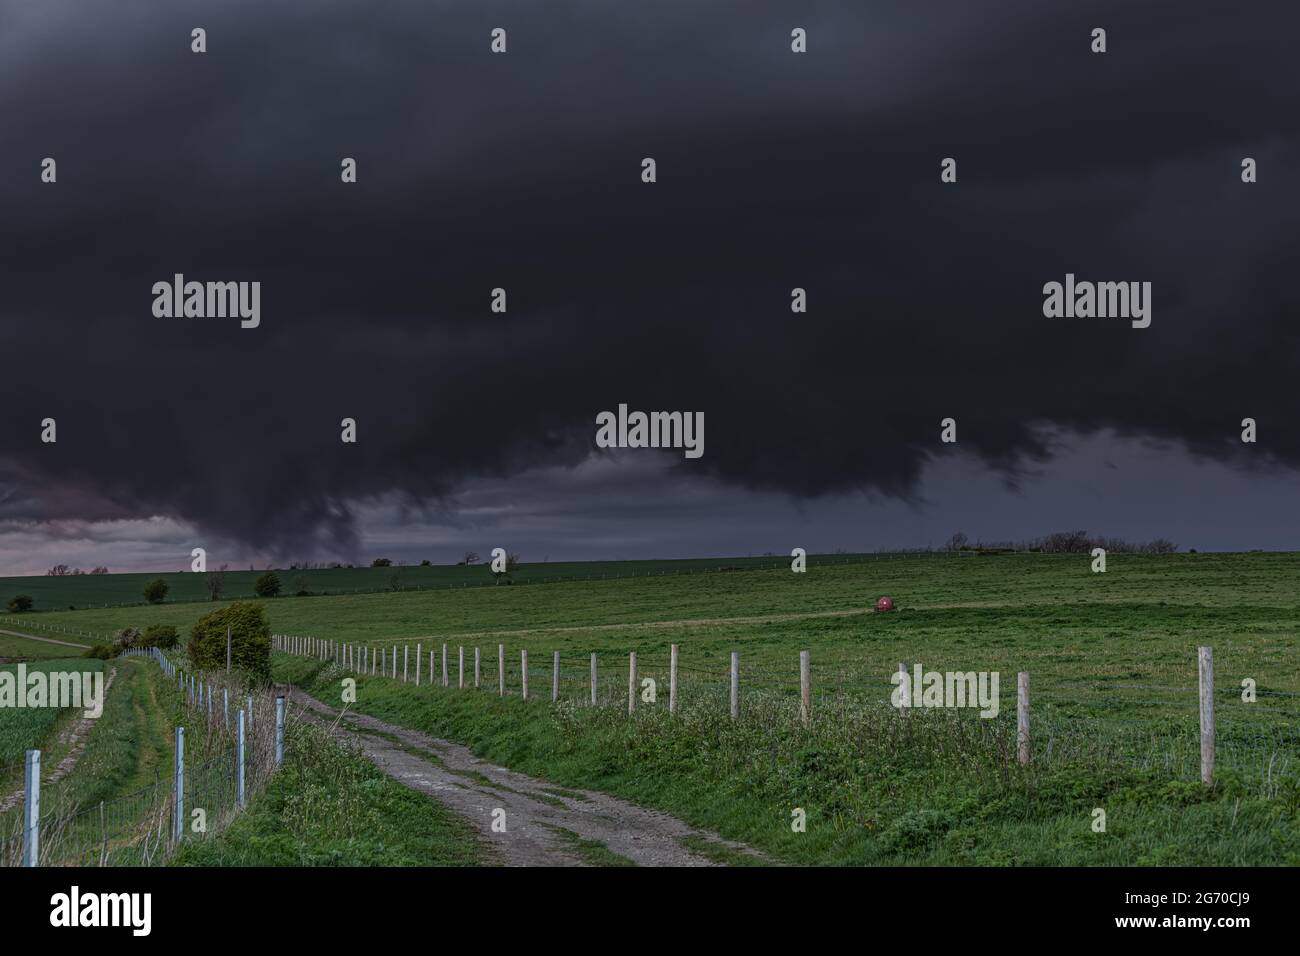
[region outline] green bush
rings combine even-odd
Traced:
[[[8,602],[7,608],[9,612],[19,613],[31,610],[34,602],[32,597],[27,595],[17,595]]]
[[[254,602],[237,602],[203,616],[193,626],[187,649],[192,666],[204,670],[217,670],[226,666],[227,628],[230,632],[232,666],[264,678],[270,678],[270,629],[261,604]]]
[[[157,647],[163,650],[167,650],[175,648],[179,642],[179,634],[177,628],[171,625],[151,625],[145,630],[139,645],[146,647]]]
[[[141,632],[139,628],[128,626],[117,631],[114,636],[117,653],[127,649],[138,645],[141,639]]]
[[[257,578],[254,587],[255,595],[264,598],[276,597],[280,594],[282,585],[279,576],[273,571],[269,571]]]
[[[118,650],[116,646],[112,644],[100,643],[92,646],[84,652],[83,657],[92,658],[103,660],[108,660],[117,656]]]
[[[145,585],[143,592],[143,596],[148,603],[155,604],[163,602],[169,590],[169,586],[163,578],[156,578]]]

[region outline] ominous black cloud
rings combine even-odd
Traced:
[[[505,3],[88,4],[0,2],[0,375],[5,383],[0,458],[12,497],[37,518],[169,514],[269,551],[348,550],[355,541],[349,502],[393,491],[428,500],[472,479],[587,456],[598,411],[618,406],[705,412],[705,458],[680,465],[747,487],[809,496],[859,488],[907,498],[939,444],[939,419],[957,418],[961,446],[1009,475],[1052,454],[1044,426],[1178,440],[1197,455],[1294,467],[1300,463],[1296,254],[1300,83],[1293,52],[1300,11],[1279,3],[818,2]],[[1120,320],[1045,320],[1040,288],[1069,271],[1083,279],[1152,281],[1153,325],[1136,331]],[[235,320],[153,318],[151,285],[177,273],[199,280],[261,280],[262,328],[242,331]],[[1257,418],[1261,444],[1242,450],[1239,421]],[[359,444],[338,441],[342,417],[358,419]],[[939,183],[940,159],[958,159],[959,183]],[[509,315],[489,313],[489,291],[507,289]],[[358,159],[359,184],[339,182],[342,157]],[[808,289],[808,315],[789,312],[792,287]],[[1241,157],[1259,160],[1259,183],[1240,182]],[[39,183],[39,161],[57,158],[58,184]],[[493,56],[488,32],[506,28],[510,52]],[[190,29],[207,29],[209,53],[190,53]],[[808,29],[808,54],[789,52],[794,26]],[[42,418],[58,419],[58,444],[40,443]],[[1107,29],[1109,52],[1090,53],[1090,30]],[[644,156],[658,160],[658,183],[639,181]]]

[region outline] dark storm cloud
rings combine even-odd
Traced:
[[[938,444],[940,418],[958,418],[960,445],[1013,479],[1053,454],[1046,427],[1174,440],[1209,458],[1300,464],[1294,271],[1299,83],[1291,47],[1300,16],[1282,4],[989,4],[947,3],[522,4],[330,3],[295,10],[267,4],[0,4],[0,207],[5,415],[0,418],[0,454],[13,481],[7,515],[37,518],[166,513],[272,553],[355,549],[354,501],[395,492],[421,501],[539,464],[576,464],[590,452],[596,412],[617,407],[703,410],[707,421],[705,458],[680,465],[750,488],[806,496],[860,489],[909,498]],[[1043,319],[1041,285],[1069,271],[1083,279],[1152,281],[1153,325],[1137,331],[1121,320]],[[151,285],[177,272],[196,280],[261,280],[262,327],[243,331],[235,320],[153,318]],[[1238,422],[1258,418],[1262,442],[1242,456]],[[497,25],[509,30],[510,53],[493,57],[487,35]],[[809,54],[789,53],[790,27],[809,29]],[[1088,52],[1091,27],[1108,28],[1110,53]],[[957,157],[959,184],[939,184],[939,160]],[[508,290],[509,315],[488,313],[490,289]],[[37,181],[42,157],[59,160],[58,185]],[[809,314],[790,314],[791,287],[808,289]],[[342,157],[358,159],[360,183],[339,183]],[[1240,183],[1239,161],[1259,159],[1260,183]],[[207,28],[209,53],[189,53],[189,30]],[[338,441],[342,417],[358,419],[359,444]],[[639,182],[643,156],[658,160],[659,183]],[[57,418],[58,445],[41,445],[38,425]]]

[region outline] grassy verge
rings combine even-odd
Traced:
[[[756,846],[787,863],[846,865],[1235,865],[1300,863],[1300,789],[1293,778],[1275,779],[1224,771],[1213,791],[1136,753],[1078,750],[1025,767],[1016,764],[1008,723],[920,710],[905,719],[884,707],[825,712],[809,731],[798,727],[787,700],[755,701],[741,721],[731,722],[719,706],[689,705],[674,719],[660,709],[645,709],[631,719],[617,710],[497,697],[494,693],[420,687],[380,678],[360,678],[356,709],[382,719],[466,744],[482,757],[559,784],[604,790]],[[338,672],[314,661],[275,655],[276,678],[299,684],[329,703],[338,698]],[[806,812],[806,832],[792,827],[796,809]],[[1106,813],[1106,831],[1093,830],[1098,808]]]
[[[168,777],[173,752],[171,732],[177,714],[178,696],[153,662],[121,658],[112,663],[117,673],[105,703],[103,715],[92,725],[83,754],[71,774],[47,792],[48,796],[81,807],[112,800]],[[89,665],[98,661],[84,660],[78,664]]]
[[[223,832],[204,841],[186,845],[173,860],[174,865],[205,866],[470,866],[484,862],[484,852],[468,825],[435,802],[388,779],[355,751],[328,739],[319,729],[298,724],[286,744],[286,762],[248,809]]]

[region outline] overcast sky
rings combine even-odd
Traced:
[[[1282,3],[803,2],[319,2],[314,4],[0,1],[0,382],[0,573],[36,573],[56,562],[121,570],[184,567],[193,546],[235,566],[308,558],[449,560],[502,545],[533,559],[672,556],[937,545],[958,529],[982,538],[1023,538],[1067,527],[1204,548],[1295,548],[1300,437],[1300,297],[1295,284],[1300,84],[1293,49],[1300,13]],[[594,449],[595,415],[618,406],[704,412],[705,455]],[[1085,280],[1152,282],[1150,328],[1119,319],[1044,318],[1042,287],[1071,273]],[[261,323],[154,317],[152,286],[179,273],[192,280],[261,282]],[[808,314],[790,313],[793,287],[807,288]],[[942,158],[958,160],[958,183],[939,182]],[[942,418],[958,420],[957,444],[939,442]],[[507,29],[508,53],[489,51],[492,28]],[[808,30],[808,53],[790,52],[792,28]],[[342,158],[358,160],[358,183],[340,182]],[[1240,442],[1242,418],[1258,420],[1258,443]],[[1242,158],[1258,160],[1258,183],[1241,183]],[[507,289],[508,313],[488,310],[494,287]],[[340,442],[342,418],[357,419],[358,442]],[[192,28],[206,28],[208,53],[191,53]],[[1090,52],[1092,28],[1107,29],[1107,53]],[[641,182],[642,158],[656,158],[658,182]],[[44,157],[57,160],[57,183],[39,181]],[[57,420],[57,443],[41,442],[42,419]]]

